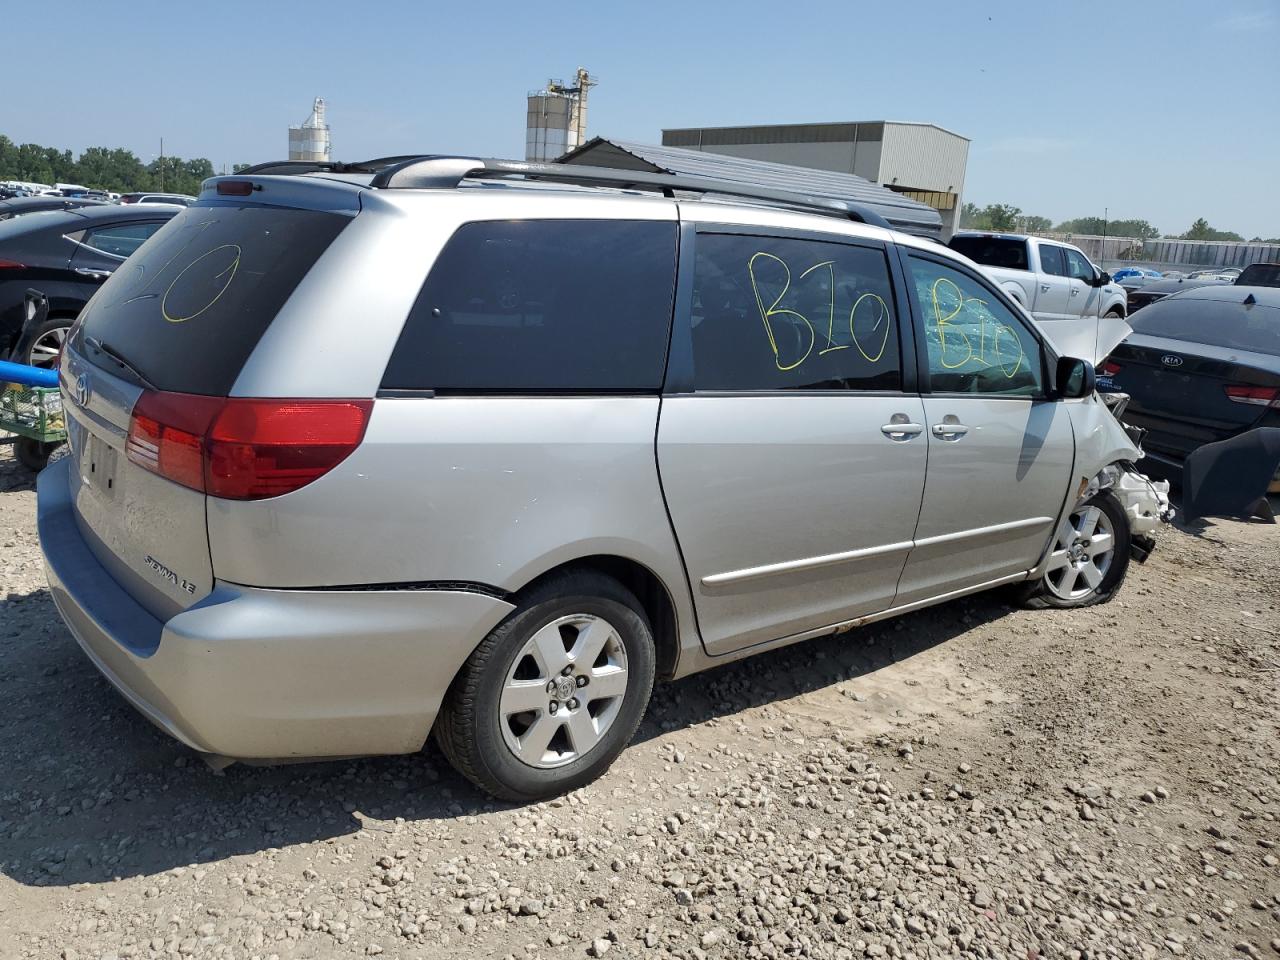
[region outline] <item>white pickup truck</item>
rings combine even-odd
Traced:
[[[1116,328],[1122,326],[1127,312],[1127,292],[1074,246],[1037,237],[969,231],[960,231],[952,237],[948,246],[977,263],[1009,296],[1029,313],[1066,356],[1096,357],[1096,344],[1111,338],[1099,335],[1099,327]]]

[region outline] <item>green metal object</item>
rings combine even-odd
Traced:
[[[0,384],[0,429],[42,443],[59,443],[67,440],[66,423],[58,387],[34,387],[11,384]]]

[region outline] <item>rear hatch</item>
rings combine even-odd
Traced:
[[[258,497],[272,494],[272,486],[246,482],[245,476],[264,462],[255,443],[281,403],[264,412],[251,401],[227,399],[241,370],[275,316],[322,253],[350,220],[350,215],[325,211],[218,203],[188,207],[151,238],[103,285],[82,313],[60,364],[72,462],[72,496],[79,528],[93,553],[115,579],[154,615],[164,620],[207,596],[214,586],[206,521],[206,490],[216,488],[220,495]],[[281,480],[277,470],[275,491],[287,492],[290,479]],[[222,465],[210,472],[214,456]]]
[[[1110,389],[1129,393],[1132,398],[1124,419],[1150,431],[1143,444],[1151,453],[1161,453],[1180,459],[1202,444],[1225,439],[1275,418],[1280,407],[1280,309],[1259,304],[1248,306],[1239,302],[1175,297],[1159,301],[1129,319],[1136,332],[1117,348],[1100,370]]]

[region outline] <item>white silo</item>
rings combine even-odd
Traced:
[[[311,115],[300,127],[289,127],[289,160],[328,162],[331,158],[330,130],[325,118],[325,101],[318,96],[314,101]]]
[[[578,68],[573,86],[558,80],[549,80],[545,88],[528,94],[525,159],[531,161],[553,161],[586,141],[588,89],[597,83],[584,68]]]

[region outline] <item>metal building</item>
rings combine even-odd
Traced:
[[[314,101],[311,115],[300,127],[289,127],[288,160],[329,161],[331,157],[330,131],[325,116],[325,101],[318,96]]]
[[[551,161],[578,147],[586,140],[588,90],[598,82],[592,79],[586,69],[580,67],[576,72],[574,85],[567,85],[561,80],[549,80],[545,88],[528,94],[525,159],[531,161]]]
[[[944,235],[949,236],[958,227],[970,139],[930,123],[883,121],[854,122],[664,129],[661,143],[666,146],[773,162],[856,175],[931,206],[942,215]]]
[[[685,149],[595,138],[561,159],[562,163],[591,165],[618,169],[697,176],[747,183],[809,195],[859,203],[882,215],[894,228],[919,235],[940,238],[943,228],[943,218],[936,209],[905,194],[892,191],[856,175]]]

